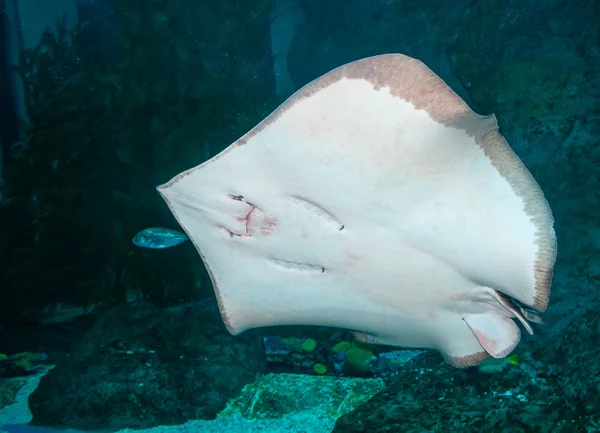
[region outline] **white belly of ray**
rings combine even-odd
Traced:
[[[511,317],[523,318],[511,307],[503,306],[495,296],[499,291],[532,307],[536,301],[535,265],[539,257],[539,228],[511,183],[490,163],[490,159],[465,129],[449,127],[435,120],[428,112],[395,95],[386,87],[375,88],[370,81],[344,77],[306,96],[296,98],[219,155],[159,188],[182,227],[197,247],[211,275],[225,323],[233,334],[254,327],[289,324],[310,324],[340,327],[359,331],[362,340],[385,344],[439,349],[453,365],[473,365],[488,356],[505,356],[519,342],[519,330]],[[486,125],[496,120],[473,114],[471,121]]]

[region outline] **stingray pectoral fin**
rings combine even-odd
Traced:
[[[520,330],[513,320],[493,312],[489,312],[482,314],[473,314],[465,316],[463,319],[469,327],[478,341],[488,354],[495,358],[502,358],[506,356],[516,347],[520,340]]]

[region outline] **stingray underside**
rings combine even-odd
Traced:
[[[322,325],[352,329],[363,342],[438,349],[453,366],[474,365],[490,356],[503,357],[512,351],[521,337],[515,318],[531,331],[527,318],[535,317],[523,307],[542,313],[547,307],[556,249],[552,212],[540,188],[499,132],[495,117],[478,115],[423,63],[397,53],[364,59],[339,67],[302,88],[256,127],[212,159],[175,177],[159,189],[171,210],[196,247],[210,273],[225,324],[233,335],[253,327],[290,324]]]

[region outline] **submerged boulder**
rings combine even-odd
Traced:
[[[227,401],[238,394],[245,385],[253,381],[256,374],[265,368],[260,336],[256,332],[234,337],[229,334],[222,323],[216,304],[212,300],[207,303],[194,303],[166,309],[160,309],[144,303],[127,304],[105,313],[68,358],[43,377],[39,387],[30,397],[33,424],[85,429],[147,428],[158,425],[180,424],[192,419],[213,419],[225,406]]]

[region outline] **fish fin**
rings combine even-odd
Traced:
[[[508,363],[512,365],[518,365],[518,355],[514,354],[516,355],[512,355],[507,358]]]
[[[495,358],[502,358],[506,356],[516,347],[520,340],[520,332],[519,328],[512,319],[490,312],[483,314],[472,314],[468,315],[463,318],[485,351]]]
[[[527,320],[537,324],[544,324],[544,322],[542,318],[535,312],[529,311],[521,307],[519,307],[520,310],[522,314]]]
[[[494,299],[498,304],[502,308],[510,314],[514,316],[520,322],[530,335],[533,335],[533,330],[531,326],[527,321],[528,317],[523,314],[522,315],[523,309],[518,307],[514,306],[506,296],[499,292],[487,287],[482,288],[482,292]]]

